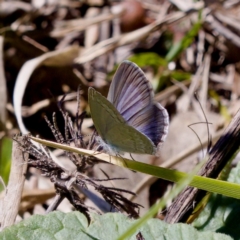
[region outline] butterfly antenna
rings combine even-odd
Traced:
[[[200,123],[194,123],[187,126],[191,129],[198,139],[199,143],[200,142],[203,156],[204,159],[203,145],[201,140],[198,134],[197,133],[191,126],[198,124]],[[206,123],[204,122],[199,122],[202,123]]]
[[[200,102],[199,99],[197,92],[195,92],[195,95],[194,93],[196,99],[198,102],[202,111],[206,124],[207,122],[207,127],[208,143],[207,151],[209,154],[210,149],[212,145],[212,136],[210,135],[209,124],[213,124],[211,123],[209,123],[207,119],[206,115]]]
[[[207,121],[207,118],[200,102],[198,97],[197,92],[194,93],[195,97],[198,102],[203,114],[204,118],[205,118],[205,122],[201,122],[195,123],[188,125],[188,126],[194,133],[198,139],[201,145],[202,153],[203,153],[203,157],[204,159],[203,145],[201,140],[198,134],[197,133],[191,126],[199,124],[207,124],[207,128],[208,142],[207,150],[208,154],[211,147],[211,142],[212,144],[209,128],[209,124],[213,124]]]

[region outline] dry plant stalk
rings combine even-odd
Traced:
[[[111,178],[103,171],[105,177],[100,179],[88,176],[88,171],[98,162],[89,157],[65,151],[66,156],[75,167],[74,170],[66,169],[58,163],[52,153],[44,146],[40,147],[33,143],[28,134],[22,137],[23,141],[16,139],[22,151],[30,154],[28,162],[29,166],[40,170],[44,176],[49,177],[54,186],[56,191],[56,195],[55,199],[49,207],[46,213],[48,213],[56,209],[65,197],[73,205],[75,209],[83,213],[90,222],[89,210],[93,210],[99,213],[97,209],[86,205],[83,199],[80,197],[79,192],[88,191],[89,188],[94,190],[99,193],[108,205],[110,210],[127,213],[130,216],[135,218],[139,217],[139,211],[140,205],[130,201],[123,194],[135,194],[130,191],[121,188],[109,187],[104,187],[103,182],[124,180],[121,178]],[[87,143],[83,138],[81,132],[82,122],[85,116],[85,112],[80,114],[77,110],[75,125],[66,112],[62,109],[63,98],[59,103],[59,109],[65,121],[65,130],[64,134],[61,133],[57,125],[56,116],[54,112],[53,115],[52,124],[46,117],[45,119],[55,138],[58,143],[70,145],[70,143],[79,148],[91,148],[92,144],[94,145],[95,141],[94,137]]]
[[[4,40],[2,36],[0,36],[0,125],[1,129],[5,129],[5,127],[7,116],[6,108],[7,100],[7,92],[6,81],[4,73],[4,65],[3,61],[4,51],[3,44]]]
[[[0,201],[0,230],[4,229],[4,228],[12,225],[15,221],[16,217],[18,213],[20,203],[24,184],[27,167],[28,154],[23,152],[19,149],[18,144],[17,142],[13,141],[12,152],[12,158],[11,169],[9,178],[9,182],[7,188],[5,192],[5,196]]]
[[[209,153],[209,157],[206,163],[198,173],[201,176],[212,178],[217,178],[220,173],[224,167],[232,157],[239,148],[240,138],[240,109],[233,119],[220,138],[210,151]],[[169,223],[184,222],[192,211],[194,206],[194,201],[199,202],[203,197],[205,192],[196,188],[190,187],[186,187],[184,191],[177,197],[168,209],[166,216],[164,220]]]

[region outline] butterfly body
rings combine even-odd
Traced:
[[[114,77],[110,87],[107,99],[92,88],[89,88],[89,103],[92,117],[96,130],[104,142],[113,150],[134,153],[156,154],[156,147],[160,146],[166,137],[168,129],[168,115],[166,110],[158,103],[153,103],[153,92],[149,83],[141,69],[133,63],[125,60],[119,67]]]

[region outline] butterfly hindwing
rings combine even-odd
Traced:
[[[112,146],[112,148],[119,152],[123,151],[124,152],[136,153],[149,154],[154,154],[155,152],[155,147],[151,140],[132,127],[127,124],[122,124],[124,125],[117,125],[108,132],[108,137],[106,143]]]

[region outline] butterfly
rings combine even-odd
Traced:
[[[89,87],[88,94],[89,104],[92,118],[96,129],[103,142],[114,152],[124,152],[146,154],[156,154],[157,150],[164,141],[168,133],[169,119],[166,109],[158,103],[153,100],[154,94],[150,84],[142,70],[135,64],[129,61],[125,60],[120,65],[117,70],[111,83],[107,98],[107,99],[93,88]]]

